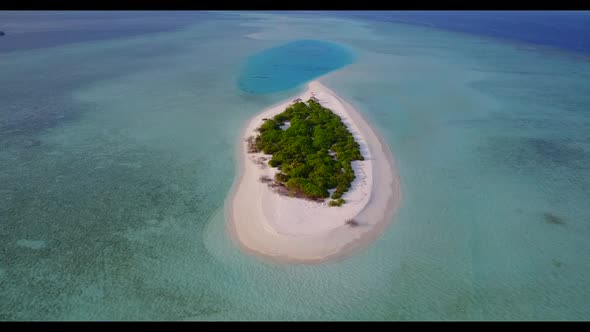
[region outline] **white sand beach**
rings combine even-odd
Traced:
[[[389,148],[358,112],[334,93],[317,81],[312,81],[304,93],[265,110],[254,117],[248,124],[240,137],[238,169],[237,177],[226,205],[226,216],[232,238],[243,250],[268,258],[280,261],[306,263],[317,263],[341,258],[370,243],[381,234],[392,219],[401,201],[399,178]],[[327,202],[321,203],[280,195],[259,180],[263,174],[273,179],[278,170],[258,161],[261,156],[268,161],[271,156],[260,153],[247,153],[247,138],[259,134],[256,130],[264,120],[284,111],[297,97],[305,102],[314,95],[321,104],[340,116],[359,144],[365,161],[353,161],[355,179],[350,188],[343,196],[346,203],[339,207],[329,207]],[[354,219],[359,222],[358,226],[352,227],[346,224],[346,219]]]

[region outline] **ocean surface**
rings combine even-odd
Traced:
[[[370,11],[298,12],[298,14],[325,16],[345,17],[377,21],[403,23],[483,36],[506,40],[518,41],[553,47],[575,52],[590,53],[590,11],[490,11],[428,11]]]
[[[262,94],[282,91],[292,89],[323,75],[352,63],[354,59],[354,54],[341,45],[319,40],[297,40],[292,42],[265,50],[249,57],[238,81],[241,90],[254,94]]]
[[[38,48],[30,41],[0,47],[0,295],[0,320],[589,320],[590,314],[590,63],[588,53],[567,48],[420,25],[338,15],[236,12],[181,14],[169,11],[131,22],[114,13],[94,13],[109,28],[135,31],[100,37],[82,34]],[[389,228],[370,248],[341,261],[314,266],[273,264],[241,252],[229,239],[225,228],[224,203],[234,181],[236,141],[246,121],[261,110],[304,89],[305,80],[325,73],[324,83],[358,108],[390,145],[402,183],[402,205]],[[268,57],[279,49],[312,42],[349,50],[354,58],[333,64],[322,58],[322,69],[306,68],[298,49]],[[248,72],[253,68],[277,68],[289,76],[278,91]],[[68,12],[68,19],[50,16],[55,31],[79,31],[89,13]],[[1,16],[26,27],[30,14],[1,12]],[[19,37],[0,20],[0,28],[13,38]],[[265,66],[251,67],[262,56]],[[314,74],[302,77],[299,68]],[[70,25],[77,14],[81,21]]]

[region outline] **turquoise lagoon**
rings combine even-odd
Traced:
[[[338,44],[315,40],[298,40],[262,51],[248,58],[247,63],[241,74],[238,83],[241,89],[249,93],[260,94],[289,90],[318,77],[345,66],[353,62],[354,57],[351,51]]]
[[[188,27],[170,31],[0,54],[0,315],[1,320],[588,320],[590,309],[590,137],[590,63],[585,56],[423,27],[331,17],[323,19],[283,14],[213,13]],[[304,82],[323,72],[310,67],[310,76],[284,77],[286,83],[275,91],[263,80],[249,80],[244,91],[244,79],[253,60],[292,42],[316,40],[352,50],[355,59],[328,66],[323,82],[357,107],[391,146],[402,182],[403,204],[386,232],[367,249],[344,260],[316,266],[273,264],[241,252],[229,239],[225,229],[224,204],[235,177],[235,145],[242,127],[257,112],[304,89]],[[290,64],[289,58],[271,57],[266,66]],[[298,68],[306,64],[294,56]]]

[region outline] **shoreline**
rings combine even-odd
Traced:
[[[249,120],[241,130],[237,150],[237,173],[225,205],[225,217],[232,242],[247,253],[277,262],[314,264],[342,259],[372,243],[390,223],[401,202],[400,182],[389,147],[355,108],[316,80],[309,83],[304,92],[276,104],[258,113]],[[255,160],[264,155],[260,153],[247,153],[247,138],[258,133],[254,131],[262,122],[262,118],[270,118],[281,112],[297,97],[307,102],[312,90],[321,104],[340,116],[361,147],[361,152],[366,160],[353,162],[355,180],[343,197],[347,202],[340,207],[327,207],[327,199],[325,205],[296,198],[281,196],[257,180],[263,175],[272,176],[278,170],[267,165],[263,168]],[[355,227],[346,226],[344,221],[351,218],[359,221],[360,225]]]

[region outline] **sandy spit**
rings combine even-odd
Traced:
[[[231,192],[227,199],[225,213],[229,232],[233,241],[246,252],[278,262],[315,264],[344,258],[365,247],[382,234],[393,218],[401,203],[400,183],[391,151],[384,141],[354,107],[316,80],[309,83],[305,92],[271,107],[254,116],[246,125],[240,137],[238,148],[238,170]],[[326,200],[325,204],[279,195],[259,180],[263,174],[272,178],[278,170],[258,161],[262,157],[269,159],[269,155],[247,153],[247,137],[258,135],[256,129],[268,118],[282,112],[297,98],[307,101],[312,95],[319,99],[320,103],[340,116],[359,144],[365,160],[352,162],[356,177],[348,192],[343,197],[347,202],[340,207],[329,207]],[[344,222],[352,217],[359,222],[359,226],[351,227]]]

